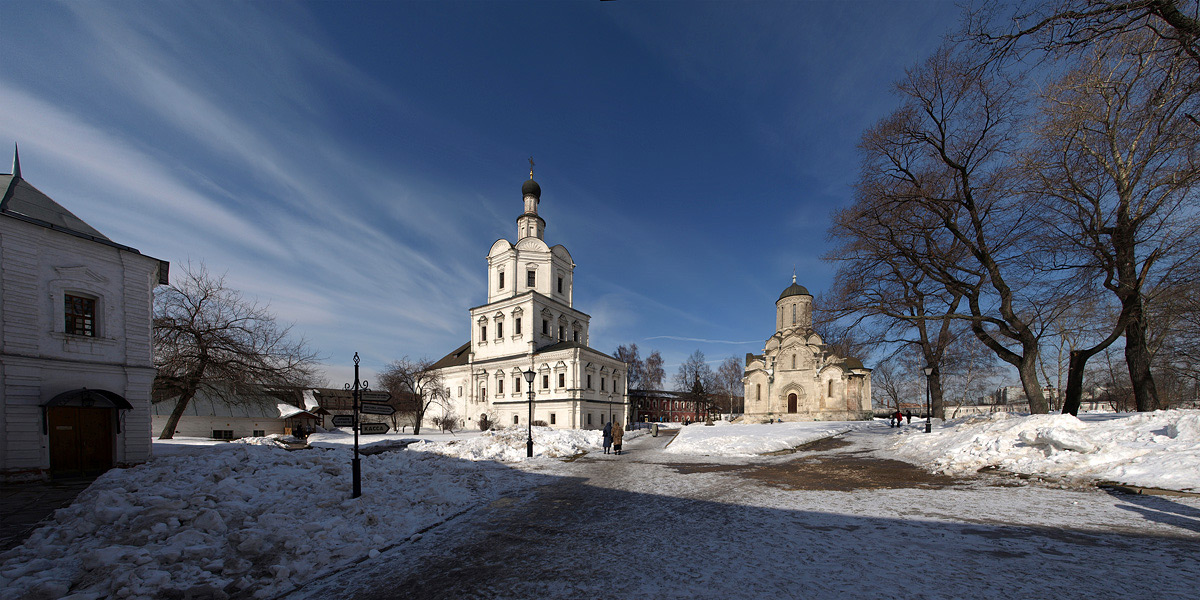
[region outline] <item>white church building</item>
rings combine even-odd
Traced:
[[[533,420],[557,428],[599,428],[611,420],[628,421],[626,363],[588,346],[590,316],[573,306],[574,262],[564,245],[548,246],[544,240],[545,222],[538,214],[541,191],[530,169],[530,177],[522,186],[524,211],[517,219],[517,242],[498,239],[487,254],[487,303],[469,310],[471,340],[433,364],[440,371],[447,394],[446,410],[462,419],[467,427],[476,427],[482,417],[503,427],[526,426],[530,403],[524,372],[533,370]]]
[[[871,372],[857,358],[840,356],[827,347],[812,326],[812,296],[806,288],[798,284],[793,274],[792,284],[783,291],[776,303],[776,330],[766,341],[762,355],[747,354],[744,376],[745,422],[756,422],[770,419],[789,421],[826,420],[866,420],[871,418]]]

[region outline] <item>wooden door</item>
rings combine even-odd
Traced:
[[[797,396],[794,392],[788,395],[788,413],[797,413]]]
[[[55,475],[94,474],[109,470],[113,465],[113,445],[112,408],[76,407],[50,407],[47,415],[49,434],[51,472]]]

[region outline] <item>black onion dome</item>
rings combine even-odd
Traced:
[[[539,184],[531,178],[526,180],[522,186],[522,190],[523,196],[530,195],[540,199],[540,194],[541,192]]]
[[[779,301],[786,297],[801,295],[811,296],[808,290],[804,287],[794,282],[780,294]]]

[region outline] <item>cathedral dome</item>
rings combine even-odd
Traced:
[[[530,195],[540,199],[540,194],[541,192],[539,184],[535,181],[531,178],[525,181],[522,187],[523,196]]]
[[[811,296],[808,290],[804,287],[798,284],[793,279],[793,283],[780,294],[779,301],[786,297],[801,295]]]

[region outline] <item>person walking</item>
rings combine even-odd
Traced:
[[[906,415],[907,424],[911,425],[912,416],[912,412],[911,409],[907,409],[909,410],[906,410]]]
[[[903,415],[898,409],[893,415],[896,425],[896,427],[900,427],[904,424],[903,419]]]
[[[610,422],[605,424],[602,432],[603,438],[602,446],[603,445],[604,454],[609,454],[613,440],[612,427],[612,423]]]
[[[622,443],[624,431],[622,425],[618,422],[613,422],[612,435],[613,448],[616,455],[621,455],[622,451]]]

